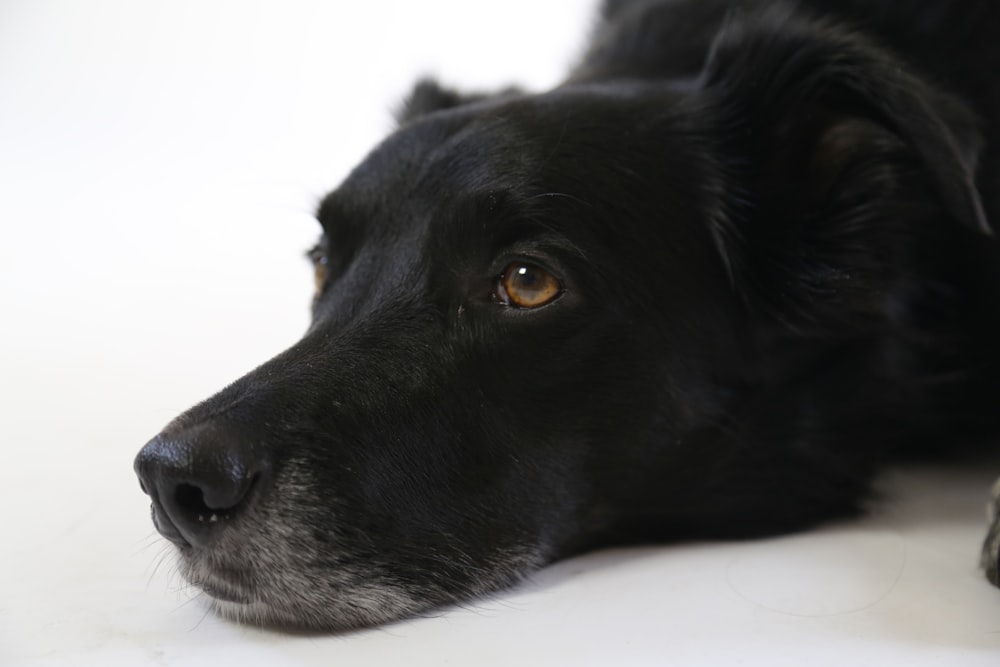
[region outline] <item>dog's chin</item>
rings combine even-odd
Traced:
[[[329,618],[327,614],[319,613],[303,617],[301,611],[289,612],[261,601],[251,601],[243,602],[226,600],[213,597],[210,593],[208,599],[212,610],[221,617],[238,624],[285,632],[311,632],[324,633],[350,630],[375,623],[392,621],[394,617],[368,622],[355,618]]]
[[[209,603],[216,614],[238,624],[287,632],[332,632],[349,630],[376,622],[386,622],[394,619],[390,618],[380,621],[366,622],[356,618],[330,618],[325,614],[320,613],[303,617],[300,612],[291,613],[261,601],[233,601],[216,598],[209,594]]]
[[[323,579],[319,577],[313,580],[294,572],[290,575],[265,568],[260,570],[213,566],[209,557],[185,551],[181,553],[181,573],[188,582],[202,591],[210,605],[220,616],[238,623],[281,630],[320,631],[340,631],[390,622],[403,617],[413,616],[441,603],[440,597],[414,595],[384,578],[367,573],[343,571]]]
[[[202,591],[210,605],[220,616],[238,623],[285,631],[338,632],[391,622],[428,613],[445,605],[476,599],[512,585],[543,565],[545,560],[532,550],[516,550],[497,557],[476,570],[476,575],[458,587],[425,581],[403,584],[408,578],[405,569],[372,564],[362,569],[342,568],[308,572],[299,566],[273,567],[232,563],[210,551],[186,549],[180,551],[180,574],[191,584]]]

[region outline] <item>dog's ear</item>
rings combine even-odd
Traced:
[[[412,90],[397,110],[394,115],[398,125],[403,126],[433,112],[449,109],[481,101],[486,99],[513,96],[519,94],[519,90],[513,87],[505,89],[497,93],[461,93],[453,89],[444,87],[432,79],[426,78],[418,81]]]
[[[882,160],[882,168],[918,169],[948,215],[967,228],[992,235],[975,183],[976,164],[982,141],[976,117],[962,103],[932,87],[910,71],[897,57],[880,49],[854,33],[823,22],[798,19],[780,8],[751,19],[733,15],[718,37],[702,74],[702,85],[718,94],[727,131],[748,155],[757,180],[780,188],[798,206],[815,206],[850,179],[861,175],[857,165]]]

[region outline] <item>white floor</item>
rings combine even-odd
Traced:
[[[576,0],[491,3],[448,1],[357,3],[288,1],[4,0],[0,5],[0,472],[0,665],[623,665],[1000,665],[1000,592],[985,585],[977,566],[986,490],[1000,466],[895,472],[885,483],[890,499],[874,518],[785,539],[739,544],[688,545],[601,553],[550,567],[525,586],[475,605],[380,629],[333,637],[291,636],[236,626],[213,617],[175,575],[166,543],[156,537],[130,464],[137,449],[172,416],[294,341],[304,329],[311,279],[302,255],[316,231],[310,209],[390,126],[389,111],[416,75],[431,71],[456,84],[485,89],[515,81],[537,88],[554,83],[571,60],[589,21],[589,6]]]

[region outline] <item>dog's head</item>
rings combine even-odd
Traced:
[[[583,81],[542,95],[506,94],[468,99],[428,83],[420,85],[404,111],[400,129],[375,150],[318,209],[323,235],[310,255],[317,271],[312,325],[299,343],[177,419],[141,451],[135,463],[161,532],[180,547],[183,574],[216,600],[224,613],[258,622],[331,629],[381,622],[506,586],[551,559],[609,540],[706,533],[737,534],[793,526],[846,502],[856,469],[808,457],[808,444],[779,442],[775,406],[798,420],[808,387],[782,388],[788,376],[850,342],[885,339],[888,320],[899,315],[898,275],[882,267],[879,253],[905,253],[893,215],[942,216],[973,227],[981,222],[969,181],[973,150],[913,77],[880,66],[883,56],[850,42],[859,59],[845,73],[835,69],[828,43],[810,63],[784,63],[776,41],[754,53],[757,63],[726,62],[734,46],[723,37],[701,77],[680,83]],[[792,471],[811,467],[817,478],[776,501],[771,490]],[[776,70],[765,91],[742,77],[768,65]],[[772,435],[777,441],[766,455],[747,443]],[[754,44],[755,35],[732,31],[731,38]],[[828,28],[809,27],[832,40]]]

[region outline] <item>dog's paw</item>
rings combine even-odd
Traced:
[[[1000,478],[993,486],[990,499],[987,509],[988,520],[990,527],[983,546],[982,559],[982,566],[985,570],[988,580],[996,586],[1000,586]]]

